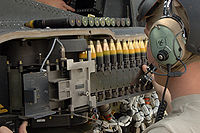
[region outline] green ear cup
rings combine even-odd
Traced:
[[[161,25],[156,25],[158,26],[154,26],[150,32],[150,33],[149,37],[152,54],[153,56],[159,64],[165,65],[169,64],[174,65],[177,61],[176,56],[181,58],[182,56],[182,50],[177,40],[176,36],[168,27]]]

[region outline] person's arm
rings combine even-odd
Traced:
[[[28,123],[29,122],[25,121],[20,125],[19,129],[19,133],[27,133],[26,126],[27,128]]]
[[[66,4],[63,0],[34,0],[45,4],[46,4],[50,6],[52,6],[63,10],[68,11],[66,10],[74,12],[75,10],[75,9]]]
[[[1,126],[0,129],[0,133],[13,133],[10,129],[4,126]]]
[[[26,121],[24,121],[19,128],[19,133],[27,133],[26,126],[27,128],[28,122]],[[4,126],[1,126],[0,129],[0,133],[13,133],[10,129]]]
[[[158,95],[160,101],[161,101],[164,89],[164,86],[163,86],[159,84],[155,81],[154,74],[151,75],[153,80],[152,79],[152,83]],[[166,109],[168,113],[171,112],[172,107],[171,106],[171,95],[168,89],[166,90],[165,99],[168,104],[167,109]],[[145,73],[147,71],[147,67],[148,66],[144,65],[143,64],[142,69]]]

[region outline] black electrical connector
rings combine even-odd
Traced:
[[[139,81],[139,83],[143,86],[145,86],[146,90],[149,90],[153,88],[152,81],[152,77],[148,74],[151,73],[151,74],[155,71],[156,71],[157,68],[151,64],[150,65],[147,69],[147,72],[140,76]]]

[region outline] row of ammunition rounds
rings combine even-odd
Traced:
[[[91,56],[93,60],[96,60],[97,67],[97,71],[103,71],[115,69],[131,68],[135,67],[140,66],[147,63],[146,60],[146,55],[147,41],[141,40],[127,41],[123,40],[121,43],[118,39],[115,44],[113,39],[110,39],[109,44],[108,42],[105,38],[102,42],[99,40],[96,41],[94,46],[94,42],[92,41],[91,40],[89,46],[91,49]],[[80,53],[79,58],[81,60],[87,60],[87,51]]]
[[[134,88],[132,87],[122,87],[124,88],[119,88],[110,90],[100,91],[95,94],[92,94],[97,96],[97,101],[100,102],[104,100],[106,100],[119,97],[126,95],[133,94],[134,92]]]
[[[90,17],[74,16],[70,16],[67,18],[56,19],[40,20],[32,20],[24,24],[24,26],[31,28],[48,28],[46,27],[53,28],[60,28],[77,27],[129,27],[131,24],[130,18],[118,18],[100,17]]]

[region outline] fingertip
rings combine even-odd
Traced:
[[[73,12],[75,12],[75,9],[73,8],[68,9]]]
[[[25,120],[22,124],[25,126],[29,125],[28,124],[27,120],[26,122]]]
[[[142,69],[145,73],[147,71],[147,67],[149,66],[146,65],[142,65]]]
[[[3,129],[9,129],[5,126],[1,126],[0,128]]]
[[[26,126],[27,128],[28,122],[26,121],[24,121],[19,128],[19,133],[27,133]]]
[[[6,128],[4,126],[0,126],[0,129]]]
[[[20,127],[21,128],[26,128],[28,126],[28,122],[27,121],[23,121],[23,122]]]
[[[1,126],[0,129],[0,133],[12,133],[12,131],[8,128],[5,126]]]
[[[70,11],[75,12],[75,9],[70,6],[65,4],[65,8]]]
[[[145,64],[143,64],[142,67],[147,67],[147,65]]]

